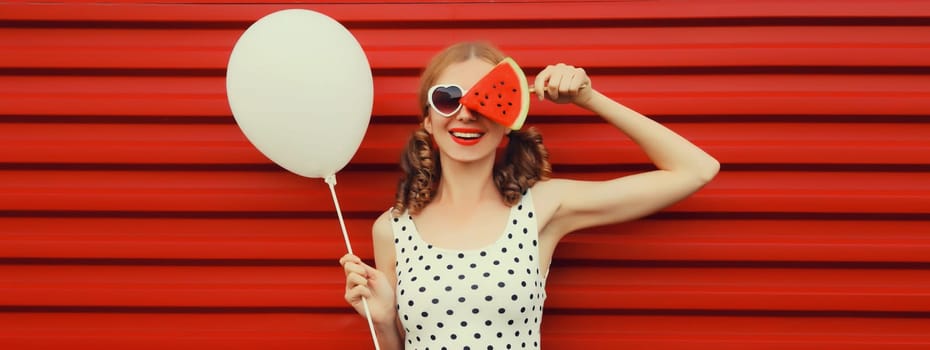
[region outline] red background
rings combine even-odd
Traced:
[[[550,280],[542,343],[549,349],[930,349],[930,3],[923,1],[709,1],[354,3],[268,5],[230,2],[131,1],[56,3],[10,2],[0,4],[0,349],[372,349],[365,322],[342,301],[344,281],[337,260],[345,251],[329,193],[322,181],[295,176],[272,164],[248,143],[234,122],[225,97],[225,65],[238,36],[257,19],[278,9],[307,8],[332,16],[348,27],[365,49],[375,74],[375,103],[371,126],[357,155],[339,177],[339,196],[356,252],[371,260],[370,224],[392,202],[398,153],[415,124],[417,75],[430,56],[445,45],[470,38],[495,41],[533,75],[546,64],[560,61],[586,67],[599,90],[664,123],[715,155],[724,164],[720,176],[694,196],[645,220],[572,233],[558,249]],[[558,176],[600,179],[650,168],[644,155],[622,134],[578,108],[536,103],[527,122],[543,131]]]

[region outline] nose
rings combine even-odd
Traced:
[[[463,106],[460,110],[456,115],[456,119],[463,122],[468,121],[473,121],[477,119],[475,115],[473,115],[471,111]]]

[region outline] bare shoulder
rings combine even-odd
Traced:
[[[393,218],[390,210],[387,210],[378,217],[374,222],[372,226],[372,237],[376,248],[381,243],[390,243],[393,239],[393,233],[391,225],[391,221]]]
[[[372,239],[375,262],[375,267],[385,273],[389,276],[393,276],[393,271],[395,263],[396,257],[394,249],[394,242],[393,231],[391,223],[393,219],[391,215],[391,210],[387,210],[376,219],[372,226]]]

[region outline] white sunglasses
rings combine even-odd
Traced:
[[[433,85],[428,91],[428,105],[435,111],[442,116],[447,118],[457,113],[462,107],[460,100],[467,91],[455,84],[449,84],[447,85]]]

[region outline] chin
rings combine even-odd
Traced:
[[[471,163],[485,160],[489,158],[493,159],[496,155],[497,151],[497,147],[488,147],[488,145],[478,145],[463,147],[451,141],[449,147],[443,148],[443,153],[452,160],[464,163]]]

